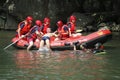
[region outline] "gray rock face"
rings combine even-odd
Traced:
[[[5,29],[8,28],[12,29],[16,29],[17,23],[24,19],[25,19],[26,16],[30,15],[34,17],[34,22],[37,19],[43,20],[45,16],[46,17],[50,17],[51,21],[51,26],[53,29],[54,31],[56,24],[56,23],[58,20],[62,20],[65,24],[67,22],[67,18],[72,14],[78,12],[76,13],[80,13],[79,17],[78,14],[74,14],[78,16],[78,22],[80,25],[81,26],[87,26],[85,25],[93,23],[93,19],[95,18],[88,15],[84,15],[87,13],[92,13],[109,12],[113,11],[117,13],[120,9],[120,0],[104,0],[106,1],[100,0],[1,0],[0,2],[0,20],[3,22],[0,22],[0,29],[2,25],[2,29],[4,23]],[[1,16],[7,17],[5,18],[7,19],[5,22]],[[11,23],[15,25],[13,25],[9,24]],[[119,16],[120,14],[116,14]],[[9,18],[13,18],[13,19],[9,19]],[[2,15],[5,14],[7,15]],[[118,19],[120,19],[119,17]],[[10,22],[8,21],[10,20]],[[112,17],[112,14],[111,15]]]

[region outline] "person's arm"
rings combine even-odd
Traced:
[[[70,27],[71,29],[71,24],[69,23],[68,22],[68,26],[69,36],[73,35],[71,33]]]
[[[19,39],[20,38],[20,34],[21,28],[18,28],[18,32],[17,30],[18,34]]]
[[[35,29],[35,34],[36,32],[37,36],[42,37],[40,36],[44,34],[40,31],[39,30],[37,26]]]
[[[38,31],[35,32],[37,35],[38,36],[40,37],[43,36],[43,34],[40,30],[40,32]]]
[[[54,33],[52,33],[52,36],[58,37],[58,35]]]
[[[69,29],[70,27],[71,29],[71,24],[70,23],[67,24]]]
[[[39,31],[36,31],[34,32],[38,35],[40,35]]]
[[[71,33],[70,27],[68,31],[69,32],[69,36],[73,35]]]

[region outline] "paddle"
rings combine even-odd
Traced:
[[[8,48],[17,42],[21,39],[25,37],[26,35],[23,37],[21,37],[17,40],[5,47],[4,50]]]
[[[82,29],[78,29],[77,31],[76,29],[76,33],[79,33],[83,31]]]

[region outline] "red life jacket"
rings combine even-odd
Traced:
[[[47,28],[49,28],[49,24],[43,24],[43,29],[41,30],[43,33],[43,34],[47,33]]]
[[[76,24],[75,24],[71,22],[67,23],[70,24],[70,29],[71,33],[75,33],[76,28]]]
[[[20,28],[21,23],[25,22],[23,23],[25,23],[25,25],[22,29],[21,27],[20,35],[24,35],[24,34],[28,33],[31,27],[31,23],[30,25],[27,21],[23,21],[23,22],[19,23],[17,31],[17,33],[19,28]]]
[[[35,30],[36,27],[39,27],[35,25],[35,26],[32,27],[29,32],[30,32],[29,36],[34,39],[38,38],[37,37],[37,36],[34,30]]]
[[[58,33],[61,33],[62,28],[60,27],[57,29]]]
[[[61,30],[60,34],[60,38],[63,40],[67,38],[69,38],[69,30],[67,31],[64,30],[64,27],[67,25],[64,25]],[[67,26],[66,28],[68,28]]]

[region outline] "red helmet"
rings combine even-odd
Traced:
[[[44,17],[44,23],[49,22],[50,22],[50,19],[46,17],[45,19]]]
[[[76,22],[76,16],[72,15],[71,17],[70,15],[70,21],[75,20]]]
[[[36,25],[41,26],[42,24],[43,23],[39,20],[37,20],[35,21]]]
[[[34,19],[30,16],[27,16],[26,20],[28,21],[32,21]]]
[[[58,21],[57,24],[58,27],[62,27],[63,26],[63,22],[62,21]]]

